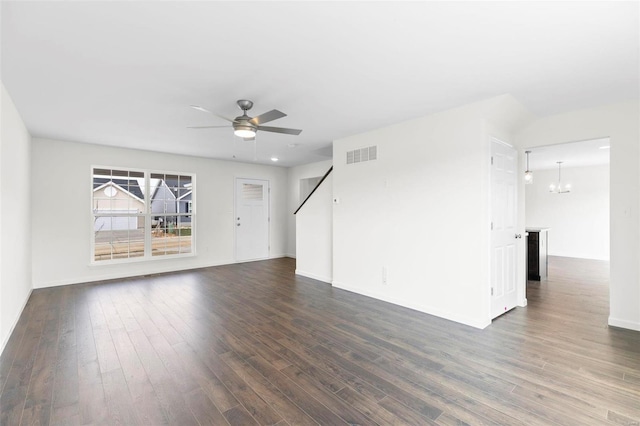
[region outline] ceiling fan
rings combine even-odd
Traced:
[[[234,130],[235,135],[249,141],[254,139],[258,130],[263,131],[294,135],[298,135],[303,131],[298,129],[264,126],[262,124],[287,116],[286,114],[274,109],[252,118],[246,114],[253,106],[253,102],[249,100],[238,100],[237,103],[239,108],[243,111],[242,115],[231,119],[214,113],[202,107],[195,105],[190,106],[197,110],[212,114],[230,122]],[[209,128],[222,128],[231,127],[228,125],[223,126],[189,126],[188,128],[198,129]]]

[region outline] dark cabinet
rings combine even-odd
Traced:
[[[542,279],[547,277],[548,267],[547,257],[548,229],[544,228],[529,228],[525,230],[528,232],[527,240],[527,263],[528,279],[539,281]]]

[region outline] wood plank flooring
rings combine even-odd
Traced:
[[[97,283],[35,290],[0,359],[0,425],[54,424],[189,425],[336,425],[341,424],[480,425],[637,425],[640,419],[640,333],[608,327],[608,263],[564,258],[551,258],[549,280],[528,283],[528,308],[517,308],[499,318],[486,330],[479,330],[337,289],[322,283],[294,275],[294,259],[280,259]]]

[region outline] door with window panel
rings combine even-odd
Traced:
[[[236,239],[236,261],[244,261],[266,259],[269,255],[269,180],[244,179],[238,178],[236,182],[236,215],[235,219]]]

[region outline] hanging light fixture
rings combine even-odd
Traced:
[[[532,151],[525,151],[526,157],[526,169],[524,177],[525,183],[526,184],[532,184],[533,182],[533,172],[529,170],[529,155]]]
[[[557,161],[558,167],[558,180],[557,184],[550,184],[549,189],[550,192],[559,194],[562,193],[569,193],[571,188],[571,184],[566,184],[563,186],[561,182],[561,167],[562,161]]]

